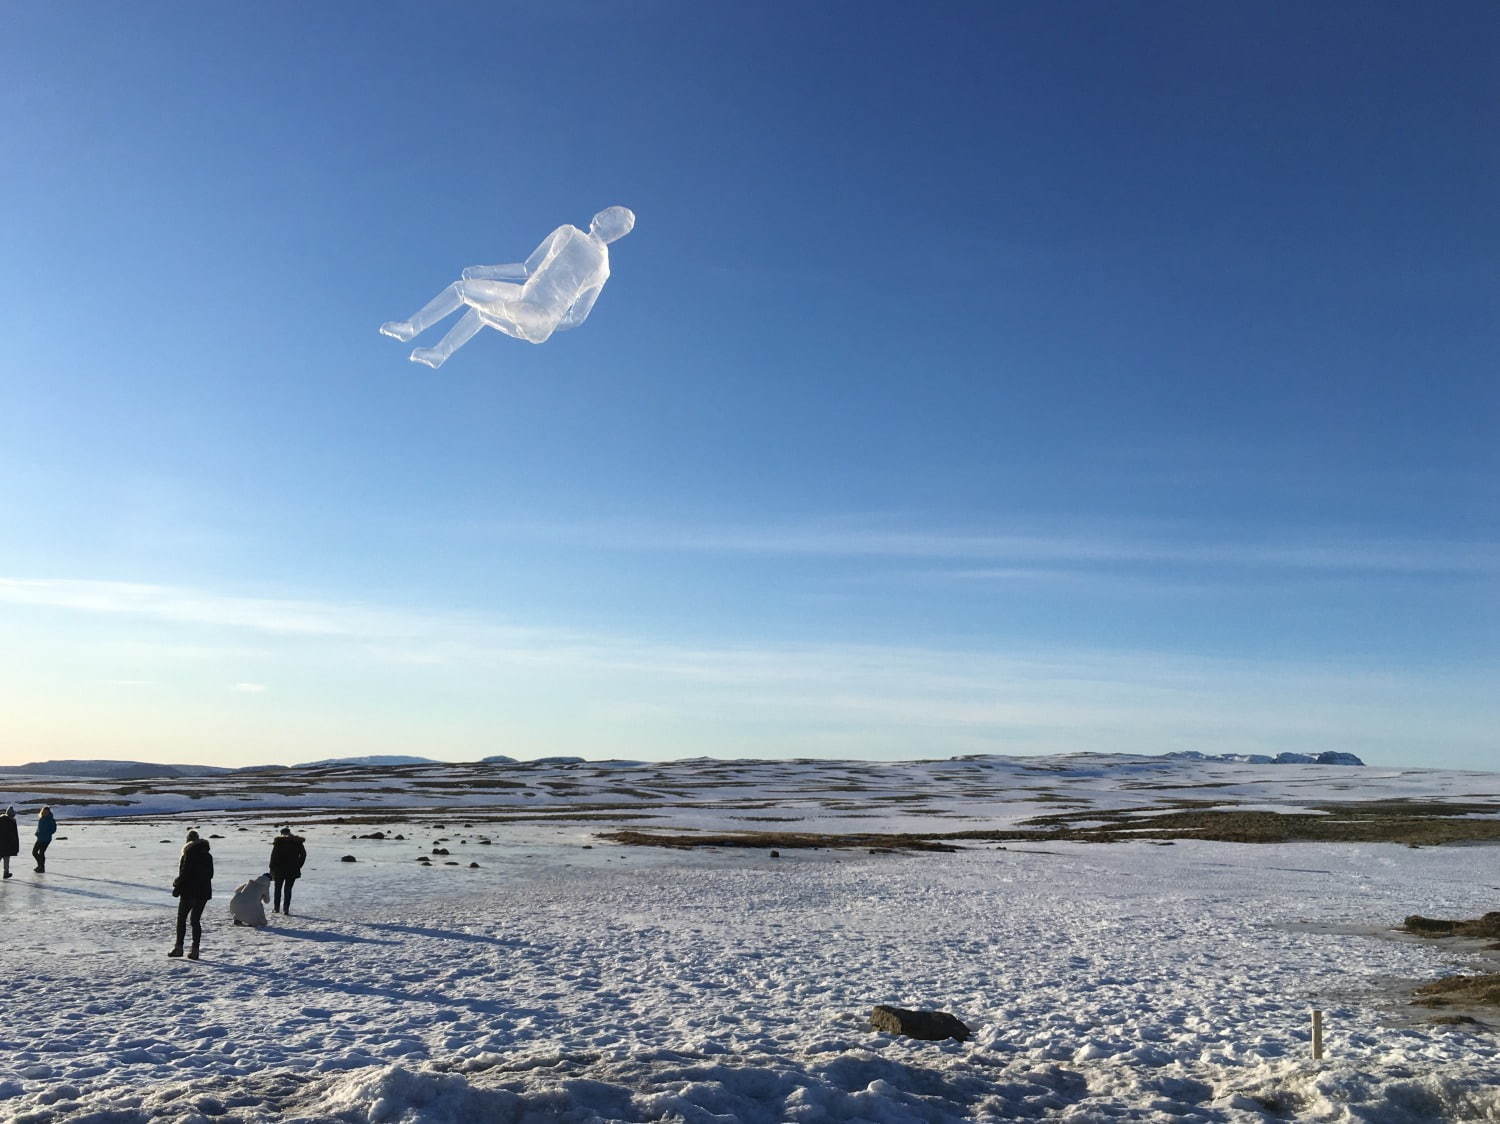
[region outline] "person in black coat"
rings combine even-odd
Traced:
[[[269,868],[273,881],[273,911],[289,915],[291,898],[294,882],[300,875],[306,859],[306,853],[303,837],[293,834],[288,826],[283,826],[273,842],[269,864]]]
[[[175,946],[166,954],[170,957],[184,956],[184,940],[187,924],[191,921],[193,937],[191,949],[187,954],[189,959],[199,959],[202,932],[201,917],[205,906],[212,896],[212,882],[214,867],[208,841],[200,838],[196,831],[189,831],[180,858],[178,875],[173,885],[173,895],[179,898]]]
[[[10,860],[19,854],[19,834],[13,807],[7,807],[3,815],[0,815],[0,866],[3,866],[3,879],[11,879]]]

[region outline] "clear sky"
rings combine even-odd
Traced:
[[[565,3],[7,4],[0,26],[0,762],[88,756],[240,764],[352,754],[917,757],[979,752],[1348,750],[1380,763],[1500,769],[1500,389],[1500,8],[1488,0],[1443,3]],[[537,347],[485,331],[435,373],[375,329],[411,313],[470,264],[520,260],[549,231],[616,203],[638,214],[589,323]]]

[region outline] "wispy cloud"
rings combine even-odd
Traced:
[[[1445,540],[1380,539],[1355,536],[1310,539],[1293,536],[1253,539],[1197,539],[1163,533],[1072,535],[883,528],[868,521],[834,519],[811,524],[771,524],[759,526],[699,526],[613,522],[558,524],[505,524],[492,529],[497,535],[623,550],[835,557],[946,560],[998,568],[1043,565],[1108,566],[1152,564],[1197,567],[1240,567],[1424,574],[1500,574],[1500,543]]]
[[[632,754],[661,754],[663,742],[691,730],[699,751],[773,755],[835,747],[854,755],[1093,750],[1385,748],[1390,760],[1419,760],[1425,747],[1479,755],[1500,715],[1483,668],[1425,674],[1404,668],[1373,669],[1294,661],[1238,660],[1167,652],[868,644],[694,644],[669,639],[514,626],[477,616],[299,599],[250,597],[163,586],[87,581],[0,579],[0,601],[93,616],[133,615],[169,629],[149,642],[171,644],[170,631],[208,632],[231,653],[237,635],[259,636],[264,656],[291,666],[311,660],[357,677],[394,705],[415,675],[431,682],[432,665],[441,668],[449,707],[492,714],[503,691],[507,716],[543,691],[561,708],[538,720],[576,740],[594,729],[631,742]],[[341,726],[361,721],[353,698],[336,710]],[[233,691],[261,694],[265,684],[237,681]]]

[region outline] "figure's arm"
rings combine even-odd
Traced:
[[[600,284],[592,287],[584,291],[569,308],[558,325],[556,330],[564,330],[576,327],[587,318],[603,286]]]
[[[462,278],[466,280],[486,280],[524,282],[529,273],[526,263],[508,263],[487,266],[478,265],[465,268],[462,272]]]
[[[462,274],[464,280],[489,280],[523,282],[528,278],[545,262],[552,252],[555,241],[564,228],[560,228],[547,236],[525,262],[504,264],[491,266],[474,266],[466,268]]]

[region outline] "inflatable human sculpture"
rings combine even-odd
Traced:
[[[386,322],[380,332],[405,343],[461,307],[469,308],[435,346],[412,350],[410,360],[437,368],[484,326],[532,343],[542,343],[555,332],[576,327],[586,319],[610,274],[608,245],[631,231],[636,220],[632,210],[614,205],[595,215],[587,232],[566,223],[552,232],[524,262],[465,268],[460,279],[448,287],[408,320]]]
[[[270,900],[271,877],[268,873],[248,881],[236,889],[230,901],[229,908],[235,924],[262,927],[268,924],[263,904]]]

